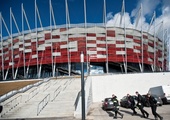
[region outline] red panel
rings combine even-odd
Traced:
[[[99,54],[104,55],[106,55],[106,51],[97,51],[98,56]]]
[[[116,44],[125,44],[125,42],[123,41],[116,41]]]
[[[106,48],[106,44],[97,44],[97,48],[98,47]]]
[[[90,51],[96,51],[96,48],[94,47],[88,47],[87,50]]]
[[[58,35],[52,35],[52,39],[59,39],[61,37]]]
[[[107,30],[107,36],[114,37],[115,37],[115,31],[113,30]]]
[[[19,39],[14,39],[13,42],[14,45],[16,43],[19,42]]]
[[[72,37],[67,39],[70,41],[77,41],[86,40],[86,37]]]
[[[87,36],[96,37],[96,34],[94,33],[87,33]]]
[[[60,32],[66,31],[68,29],[64,28],[60,28]]]
[[[132,38],[133,40],[133,36],[131,35],[126,35],[126,38]]]
[[[137,43],[141,44],[141,40],[135,39],[132,40],[136,43]]]
[[[46,42],[44,41],[38,41],[38,45],[44,44]]]
[[[31,39],[27,39],[29,40],[25,40],[24,43],[31,43]]]
[[[91,43],[96,44],[96,40],[88,40],[87,42],[88,44]]]
[[[105,41],[106,39],[106,37],[96,37],[97,40],[100,40]]]
[[[143,36],[144,39],[148,39],[148,36],[144,35]]]
[[[46,33],[45,36],[45,40],[50,39],[51,39],[51,33]]]

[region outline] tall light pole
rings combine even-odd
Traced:
[[[82,105],[82,120],[85,120],[85,96],[84,83],[84,55],[82,51],[80,56],[81,64],[81,91]]]

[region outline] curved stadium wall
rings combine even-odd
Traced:
[[[57,27],[49,27],[44,29],[40,29],[36,31],[26,32],[21,35],[17,35],[4,39],[1,46],[0,57],[0,63],[2,66],[0,67],[1,73],[1,80],[3,76],[4,79],[39,78],[44,77],[65,75],[69,75],[80,74],[80,55],[82,51],[84,54],[85,70],[85,74],[123,73],[132,72],[141,72],[158,71],[162,71],[166,70],[166,66],[167,62],[166,57],[166,48],[164,43],[158,38],[146,32],[142,32],[135,29],[125,28],[127,29],[116,27],[106,27],[102,25],[92,24],[86,27],[83,25],[78,24],[70,27],[59,26]]]

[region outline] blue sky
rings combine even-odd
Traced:
[[[166,8],[168,13],[169,12],[170,2],[169,0],[125,0],[125,10],[127,14],[127,21],[130,17],[130,22],[133,24],[135,20],[135,16],[134,15],[139,8],[141,2],[143,5],[143,14],[146,20],[143,22],[149,23],[151,20],[154,11],[156,11],[156,17],[159,18],[162,14],[163,16],[163,10],[164,12]],[[9,22],[10,24],[9,18],[10,6],[12,9],[12,11],[15,17],[15,18],[20,30],[21,30],[21,3],[23,3],[28,19],[31,29],[35,28],[34,15],[35,11],[34,6],[34,0],[0,0],[0,11],[9,29]],[[103,0],[86,0],[87,20],[88,23],[102,23],[103,21]],[[83,6],[84,0],[67,0],[68,2],[70,21],[70,23],[74,24],[75,23],[84,23],[84,10]],[[57,25],[64,24],[66,23],[65,16],[65,0],[51,0]],[[122,4],[122,0],[106,0],[106,5],[107,11],[106,9],[108,23],[114,20],[115,15],[121,11]],[[43,26],[48,26],[50,25],[49,18],[50,20],[49,13],[49,0],[37,0],[37,4],[41,18]],[[15,32],[17,28],[13,27],[13,31]],[[40,25],[38,22],[38,27],[40,27]],[[24,28],[27,29],[29,28]],[[5,30],[4,33],[5,35]]]
[[[143,13],[140,18],[141,19],[143,28],[146,30],[148,29],[149,25],[153,15],[154,11],[156,12],[156,16],[155,23],[159,26],[155,29],[157,30],[161,28],[159,28],[161,22],[164,21],[164,29],[166,29],[170,32],[170,0],[125,0],[125,9],[126,13],[124,17],[125,17],[126,25],[128,27],[134,27],[135,23],[136,23],[137,17],[135,15],[139,9],[141,4],[142,4],[143,9]],[[10,25],[9,27],[10,19],[9,21],[10,17],[9,11],[10,13],[10,8],[11,6],[12,10],[20,31],[22,31],[21,18],[21,4],[23,3],[26,14],[30,25],[31,29],[35,29],[35,23],[34,21],[35,17],[34,12],[35,14],[34,0],[0,0],[0,11],[6,23],[9,30],[10,30]],[[86,0],[86,7],[87,23],[102,23],[103,21],[103,4],[104,0]],[[106,0],[107,25],[118,25],[120,20],[120,14],[122,6],[122,0]],[[84,23],[84,0],[67,0],[68,2],[68,7],[69,11],[70,21],[71,24],[80,23]],[[66,23],[65,6],[65,0],[51,0],[52,2],[53,9],[56,22],[57,25],[65,24]],[[42,22],[44,28],[45,27],[50,25],[49,19],[50,21],[49,10],[49,0],[37,0],[36,2],[38,7]],[[3,27],[2,36],[8,36],[3,24]],[[14,33],[17,32],[13,20],[13,28],[12,30]],[[28,28],[25,21],[25,29],[27,30]],[[140,28],[140,23],[138,26],[139,30]],[[40,27],[40,25],[38,22],[38,27]]]

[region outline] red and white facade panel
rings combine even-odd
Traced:
[[[144,32],[142,36],[142,32],[134,29],[126,29],[126,38],[125,35],[125,31],[123,28],[107,27],[99,27],[96,26],[92,27],[83,28],[85,27],[65,28],[58,28],[51,30],[53,31],[48,30],[44,30],[32,33],[28,33],[21,36],[18,36],[14,38],[10,38],[2,42],[4,48],[1,48],[0,59],[0,64],[4,64],[4,68],[0,68],[6,70],[10,68],[12,63],[14,63],[14,68],[26,66],[31,66],[39,64],[51,64],[52,62],[57,63],[80,62],[80,54],[83,50],[85,57],[85,62],[106,62],[107,59],[109,63],[110,62],[125,62],[125,54],[127,57],[127,62],[134,63],[142,63],[142,56],[144,64],[153,65],[155,59],[156,66],[159,67],[166,63],[166,51],[162,48],[164,43],[159,39],[145,32]],[[155,53],[155,58],[153,57]]]

